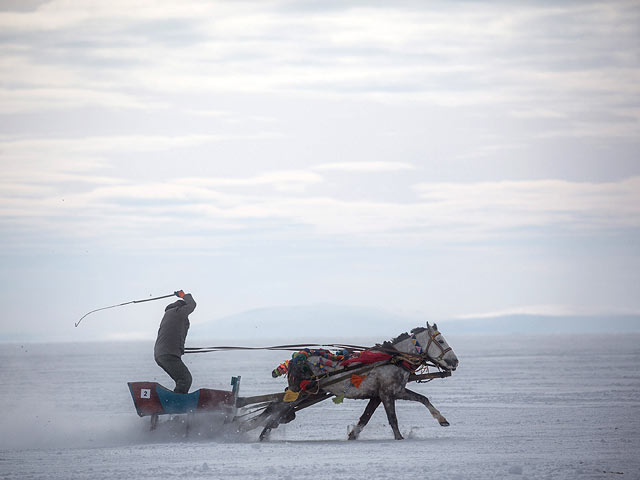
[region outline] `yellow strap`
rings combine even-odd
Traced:
[[[299,392],[294,392],[288,389],[287,389],[284,396],[283,401],[286,402],[292,402],[298,399],[299,395]]]

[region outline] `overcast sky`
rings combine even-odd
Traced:
[[[0,340],[46,332],[54,339],[153,337],[165,304],[153,302],[98,313],[76,330],[72,323],[91,309],[182,289],[192,292],[199,305],[191,320],[195,324],[256,307],[321,303],[359,305],[436,319],[497,312],[564,313],[640,312],[640,4],[636,1],[577,2],[441,1],[180,1],[0,0],[0,285],[5,295]]]

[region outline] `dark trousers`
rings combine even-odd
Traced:
[[[192,383],[192,377],[187,367],[182,361],[180,357],[173,355],[160,355],[155,358],[157,364],[177,383],[173,392],[187,394]]]

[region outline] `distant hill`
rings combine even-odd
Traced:
[[[484,317],[457,319],[446,322],[446,331],[458,333],[492,333],[515,334],[555,333],[619,333],[640,332],[640,315],[572,315],[555,316],[547,315],[513,314],[491,317]]]
[[[205,338],[236,339],[240,338],[255,339],[267,339],[290,338],[308,341],[327,340],[342,341],[346,338],[372,337],[389,338],[418,325],[415,320],[382,310],[370,308],[319,304],[321,305],[282,306],[254,309],[201,324],[193,325],[189,332],[189,339]]]
[[[531,315],[522,314],[458,319],[432,319],[403,316],[379,309],[360,307],[321,304],[315,305],[270,307],[251,310],[204,323],[193,325],[189,333],[189,340],[206,339],[245,339],[253,343],[271,339],[293,339],[301,341],[345,341],[356,338],[385,340],[417,326],[424,326],[427,320],[437,322],[444,334],[524,334],[547,333],[617,333],[640,332],[640,315],[561,316]]]

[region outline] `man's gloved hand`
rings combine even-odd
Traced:
[[[182,298],[186,295],[185,294],[183,290],[178,290],[180,291],[175,291],[174,294],[175,295],[180,298]]]

